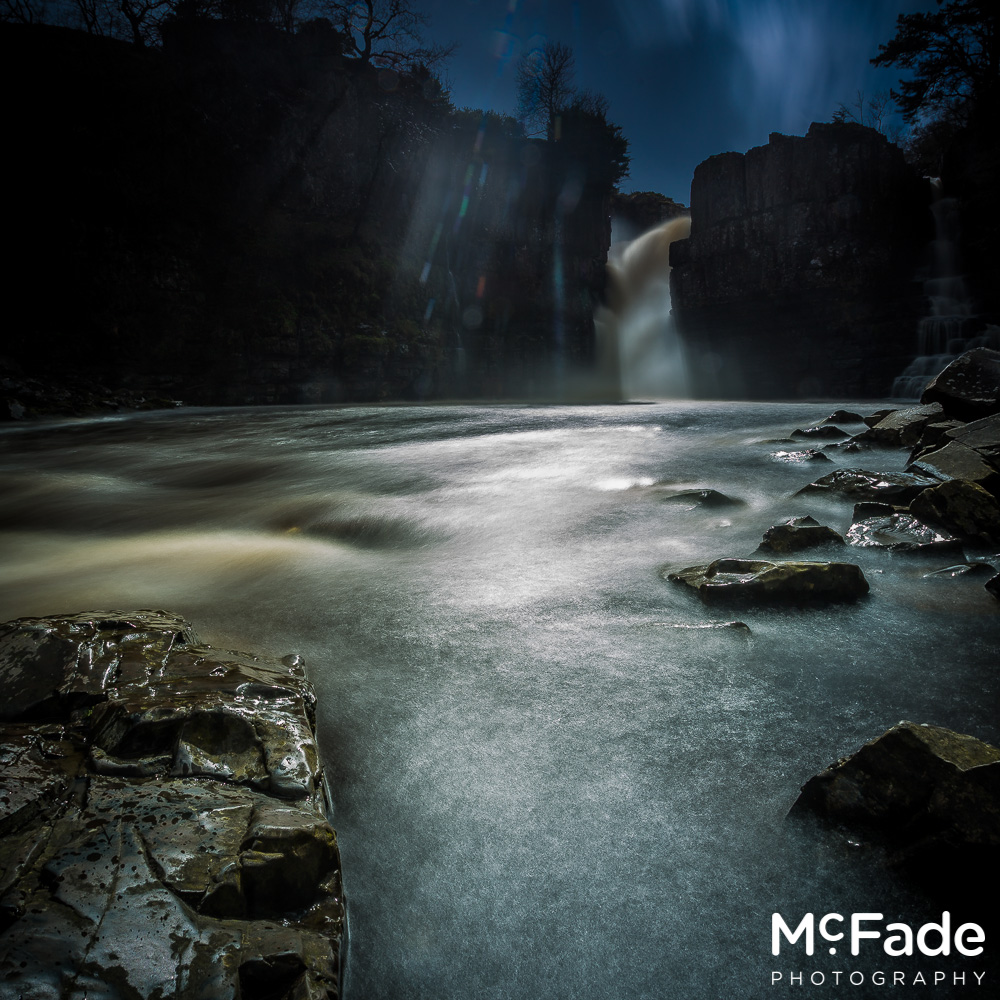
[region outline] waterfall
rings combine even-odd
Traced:
[[[599,308],[595,316],[599,354],[599,366],[609,391],[620,398],[683,398],[689,395],[686,365],[671,314],[669,250],[672,243],[690,235],[690,218],[682,217],[669,220],[624,245],[614,246],[608,265],[608,304]]]
[[[957,198],[944,196],[941,178],[929,178],[933,196],[932,211],[935,222],[935,237],[930,245],[928,271],[922,286],[930,302],[930,314],[919,321],[917,335],[917,355],[901,375],[894,380],[891,396],[904,398],[919,398],[929,381],[966,350],[979,346],[997,346],[1000,329],[991,325],[974,337],[976,324],[969,292],[960,266],[959,243],[959,211]]]

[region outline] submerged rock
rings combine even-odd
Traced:
[[[757,551],[781,553],[787,553],[828,544],[844,545],[844,537],[829,527],[822,525],[812,517],[806,516],[791,519],[783,524],[771,527],[765,533]]]
[[[956,869],[972,871],[980,880],[1000,847],[1000,750],[971,736],[938,727],[903,721],[850,756],[842,758],[808,781],[792,808],[791,814],[812,814],[888,846],[894,861],[911,864],[922,878],[939,874],[947,879]]]
[[[996,572],[995,568],[989,564],[980,562],[967,562],[946,567],[923,574],[924,579],[935,579],[939,580],[961,578],[992,577]]]
[[[940,480],[927,475],[904,472],[900,473],[880,473],[857,469],[839,469],[802,488],[796,495],[814,493],[826,493],[835,494],[857,501],[868,501],[908,503],[923,490],[939,484]]]
[[[792,464],[798,464],[815,461],[830,462],[830,458],[822,452],[814,449],[805,449],[803,450],[784,450],[773,452],[771,456],[773,460],[780,462]]]
[[[720,508],[746,505],[744,501],[730,497],[714,489],[691,489],[663,496],[662,501],[687,505],[691,510],[695,507]]]
[[[345,915],[338,850],[318,762],[313,721],[314,696],[297,657],[276,661],[201,645],[183,618],[145,610],[24,619],[0,626],[0,673],[9,696],[4,705],[0,756],[9,764],[0,801],[0,925],[6,927],[0,977],[24,996],[74,995],[208,997],[330,998],[339,996]]]
[[[706,603],[745,601],[759,603],[799,604],[852,601],[868,593],[869,585],[858,565],[833,562],[808,562],[802,561],[777,563],[761,560],[733,558],[723,558],[706,565],[692,567],[667,574],[667,580],[683,583],[695,589]]]
[[[895,512],[889,514],[867,517],[855,522],[847,531],[846,540],[852,546],[883,549],[903,553],[934,554],[962,554],[961,543],[954,537],[928,526],[908,512]]]
[[[968,351],[952,362],[928,384],[921,397],[921,403],[939,402],[949,416],[971,421],[1000,412],[1000,352],[980,347]]]

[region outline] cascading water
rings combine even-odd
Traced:
[[[674,328],[671,312],[669,249],[672,242],[689,237],[691,224],[688,216],[669,220],[626,244],[623,249],[614,251],[608,264],[609,293],[607,306],[598,309],[595,319],[599,348],[599,366],[610,393],[624,399],[641,397],[664,398],[686,398],[689,394],[686,366],[680,341]]]
[[[932,310],[918,325],[917,356],[893,383],[892,396],[899,398],[917,398],[932,378],[964,351],[977,346],[997,347],[1000,342],[1000,330],[993,325],[973,337],[975,319],[972,302],[960,266],[959,243],[959,211],[957,198],[944,196],[941,178],[930,178],[933,195],[932,211],[935,219],[935,237],[930,246],[928,274],[923,283]]]

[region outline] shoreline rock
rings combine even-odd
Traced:
[[[0,671],[7,695],[0,716],[5,789],[0,798],[0,977],[16,990],[56,996],[74,991],[152,996],[165,989],[173,997],[221,1000],[253,996],[300,1000],[340,998],[347,925],[337,842],[315,740],[314,695],[299,656],[277,661],[202,645],[184,619],[163,611],[115,612],[22,619],[0,626]]]

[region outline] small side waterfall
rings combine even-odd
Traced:
[[[891,396],[901,398],[918,398],[930,380],[967,349],[979,346],[997,347],[999,329],[994,326],[978,330],[972,303],[960,265],[959,242],[959,212],[957,198],[944,196],[941,178],[930,178],[933,195],[932,211],[935,221],[935,237],[930,246],[928,269],[922,285],[931,305],[930,314],[919,321],[917,335],[917,356],[894,381]]]

